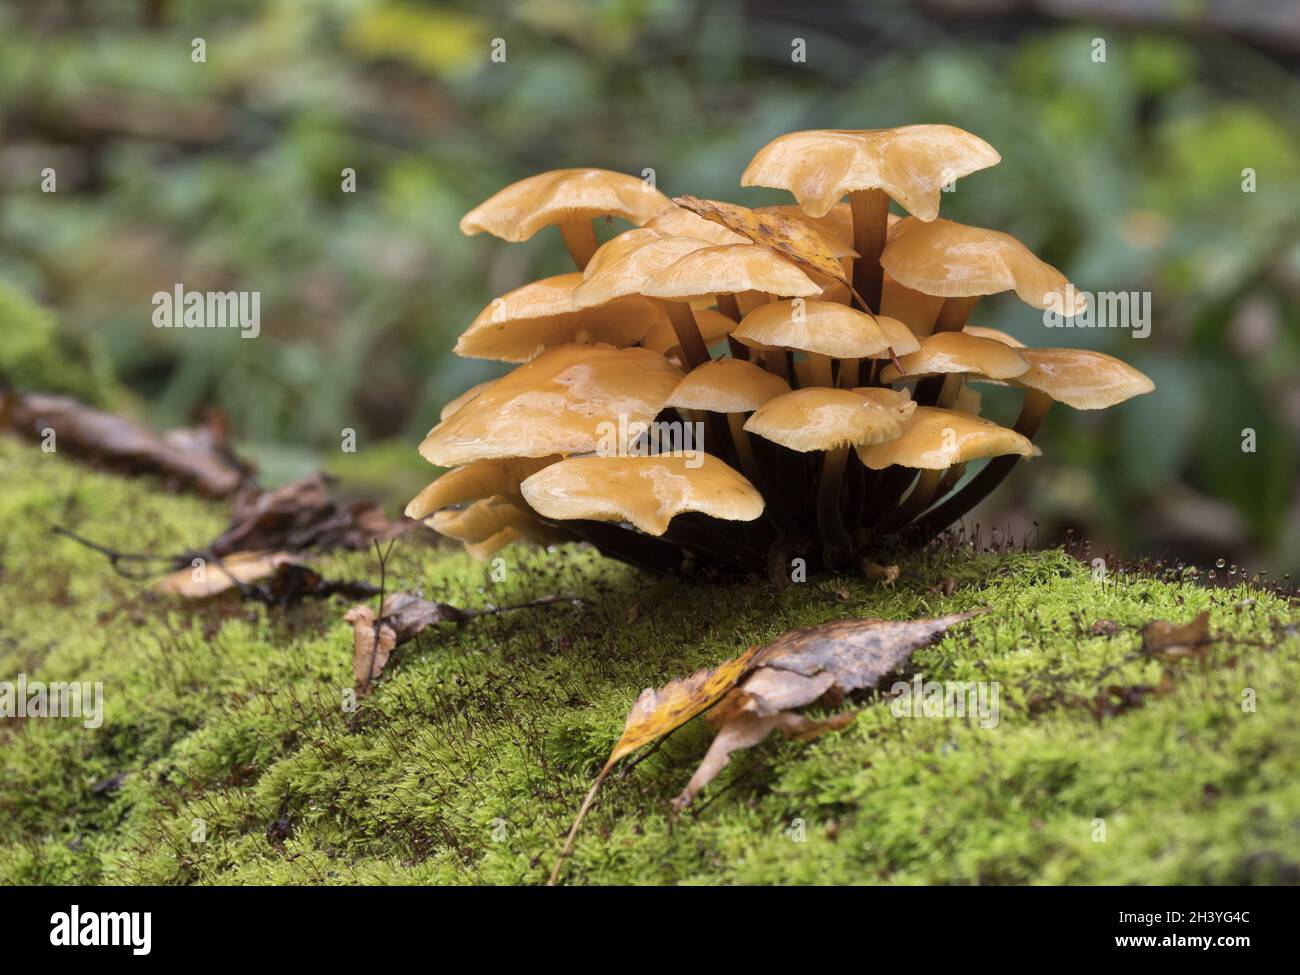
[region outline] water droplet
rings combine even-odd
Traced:
[[[1226,560],[1222,558],[1217,559],[1215,564],[1217,568],[1224,568],[1226,564]]]

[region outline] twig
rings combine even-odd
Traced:
[[[54,525],[51,530],[55,534],[64,536],[107,557],[112,568],[124,577],[139,580],[147,579],[150,575],[127,572],[118,564],[122,562],[163,562],[175,567],[184,561],[185,555],[176,555],[170,556],[145,553],[127,553],[102,545],[84,537],[60,525]]]

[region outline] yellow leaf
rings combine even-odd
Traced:
[[[685,195],[672,200],[676,204],[778,253],[796,263],[802,270],[814,272],[851,287],[845,276],[841,263],[832,253],[832,244],[816,226],[785,213],[756,211],[745,207]]]
[[[603,770],[606,771],[620,759],[635,750],[669,733],[710,707],[725,695],[748,670],[758,647],[752,647],[741,655],[725,662],[712,670],[702,669],[686,678],[672,680],[658,691],[648,688],[640,696],[628,714],[623,734],[615,746]]]

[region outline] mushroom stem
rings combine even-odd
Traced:
[[[916,523],[915,528],[929,537],[940,532],[949,525],[961,518],[989,495],[1016,465],[1020,458],[1016,453],[991,458],[980,472],[955,494],[932,509]],[[1022,409],[1013,429],[1024,436],[1032,439],[1054,402],[1046,393],[1027,389]]]
[[[664,299],[663,303],[689,368],[693,369],[710,360],[710,356],[688,302]]]
[[[852,212],[854,249],[859,253],[853,264],[853,280],[855,288],[868,305],[867,312],[879,312],[883,280],[883,270],[880,260],[886,241],[888,228],[889,196],[882,189],[864,189],[849,193]]]
[[[833,377],[832,362],[829,356],[817,353],[809,353],[808,363],[811,376],[811,385],[830,388],[835,385]]]
[[[743,316],[741,312],[735,295],[730,293],[722,293],[717,295],[717,303],[719,312],[729,318],[734,322],[739,322]],[[729,350],[732,357],[745,361],[750,361],[749,348],[730,334],[727,336]]]
[[[847,358],[840,361],[837,385],[841,388],[851,389],[859,385],[860,367],[860,358]]]
[[[791,378],[786,351],[780,349],[763,351],[762,358],[764,368],[769,372],[788,380]]]
[[[560,223],[561,233],[566,246],[579,271],[584,270],[598,247],[593,221],[588,218],[577,218]]]
[[[735,295],[730,293],[717,294],[717,303],[719,311],[734,321],[739,322],[742,317],[738,303]]]
[[[840,509],[840,495],[847,458],[850,447],[846,445],[827,451],[824,456],[818,495],[818,525],[822,536],[824,556],[828,568],[839,570],[848,564],[852,548],[852,541],[845,527]]]
[[[944,301],[936,320],[932,334],[945,331],[961,331],[979,300],[980,296],[949,298]]]
[[[742,471],[752,483],[761,477],[760,469],[748,434],[743,428],[746,416],[742,413],[727,413],[726,417],[735,451]]]

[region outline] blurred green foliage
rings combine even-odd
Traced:
[[[656,176],[659,188],[756,204],[783,201],[783,194],[738,188],[739,173],[758,146],[788,129],[949,122],[979,133],[1003,152],[1003,164],[964,180],[943,202],[946,216],[1011,232],[1089,291],[1152,291],[1155,324],[1146,341],[1119,330],[1046,331],[1037,313],[1006,298],[985,302],[974,320],[1007,329],[1030,344],[1103,347],[1150,373],[1158,391],[1102,415],[1054,413],[1044,436],[1045,458],[1019,471],[985,517],[1077,526],[1118,547],[1300,568],[1300,382],[1300,87],[1294,66],[1226,36],[1105,24],[935,19],[905,2],[818,5],[650,0],[421,3],[412,0],[16,2],[0,10],[0,106],[3,122],[0,276],[51,308],[71,341],[95,344],[159,426],[182,422],[201,404],[216,403],[274,481],[337,457],[341,429],[356,428],[379,483],[421,476],[414,446],[446,400],[499,369],[449,356],[454,337],[492,297],[527,280],[569,269],[556,233],[517,246],[458,234],[459,216],[506,183],[542,169],[584,164]],[[187,288],[256,290],[262,294],[262,338],[150,327],[150,295],[182,281]],[[58,171],[58,193],[40,192],[43,168]],[[357,171],[357,193],[340,192],[343,168]],[[994,390],[985,397],[993,415],[1012,404]],[[207,62],[191,61],[192,38],[205,39]],[[791,61],[793,38],[806,40],[807,62]],[[1257,452],[1242,452],[1243,429],[1256,430]],[[1093,37],[1107,40],[1106,62],[1093,61]],[[505,40],[506,61],[489,59],[495,38]],[[1256,192],[1243,192],[1243,170],[1255,171]]]

